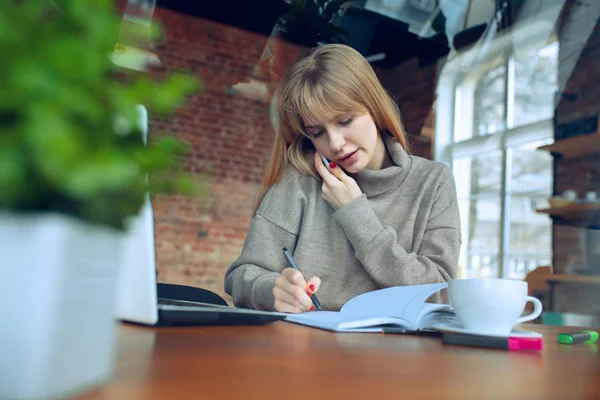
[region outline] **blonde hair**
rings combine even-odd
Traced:
[[[255,207],[255,212],[268,189],[281,178],[288,163],[303,173],[312,175],[316,178],[321,179],[314,167],[313,156],[314,148],[304,129],[304,121],[311,119],[322,121],[329,121],[346,113],[369,113],[379,132],[387,132],[395,137],[408,153],[408,144],[402,124],[400,113],[395,102],[382,86],[368,61],[356,50],[346,45],[338,44],[326,44],[315,48],[309,53],[297,61],[284,72],[276,92],[278,121],[270,161]]]

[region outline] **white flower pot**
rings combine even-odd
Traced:
[[[0,214],[0,399],[29,399],[52,398],[71,396],[101,384],[112,376],[116,349],[117,321],[114,316],[117,269],[123,235],[118,231],[84,223],[78,220],[57,214]]]

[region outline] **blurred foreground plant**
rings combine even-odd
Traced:
[[[57,212],[76,217],[88,222],[124,229],[128,217],[137,214],[148,192],[166,194],[180,193],[187,195],[198,193],[199,186],[192,176],[183,172],[178,163],[188,150],[184,143],[167,134],[152,137],[144,144],[136,106],[143,103],[151,116],[170,117],[185,100],[186,96],[201,89],[200,82],[186,74],[172,73],[162,79],[152,79],[149,75],[120,68],[109,59],[118,38],[120,18],[112,0],[30,0],[26,1],[9,1],[0,14],[0,113],[0,211],[24,213]]]

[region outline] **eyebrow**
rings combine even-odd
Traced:
[[[323,127],[320,125],[305,125],[303,126],[307,129],[311,129]]]

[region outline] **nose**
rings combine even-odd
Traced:
[[[340,130],[336,129],[332,129],[328,131],[329,143],[330,148],[333,153],[339,153],[342,149],[345,144],[345,139],[344,135]]]

